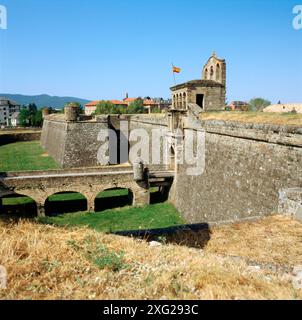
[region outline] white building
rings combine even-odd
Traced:
[[[0,125],[7,125],[11,120],[12,115],[16,112],[20,112],[20,105],[14,101],[10,100],[6,98],[0,97]]]
[[[20,124],[19,118],[20,114],[20,112],[17,112],[13,113],[10,120],[11,124],[11,126],[16,127]]]

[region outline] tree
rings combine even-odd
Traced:
[[[118,105],[116,108],[117,113],[119,114],[123,114],[127,113],[127,108],[123,105]]]
[[[97,105],[97,107],[95,113],[96,115],[105,114],[116,114],[117,112],[115,105],[112,102],[108,101],[100,101]]]
[[[29,115],[29,122],[30,126],[35,126],[35,118],[37,111],[37,106],[33,103],[32,103],[28,105]]]
[[[27,106],[23,106],[20,111],[19,117],[20,125],[24,127],[32,126],[34,127],[38,127],[42,126],[43,122],[42,115],[42,110],[38,110],[36,105],[33,103],[32,103]]]
[[[41,127],[43,123],[43,121],[42,110],[40,109],[39,111],[38,109],[36,113],[35,113],[33,126],[37,127]]]
[[[140,98],[137,99],[129,105],[127,109],[127,113],[132,114],[141,113],[145,113],[145,109],[144,107],[143,100]]]
[[[264,108],[270,105],[271,105],[271,103],[270,101],[259,97],[260,98],[254,98],[250,100],[249,104],[252,111],[263,111]]]
[[[24,127],[29,126],[30,124],[29,120],[30,116],[30,113],[27,107],[26,106],[22,106],[21,110],[20,111],[19,117],[20,125]]]

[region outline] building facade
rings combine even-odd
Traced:
[[[143,104],[146,110],[146,112],[150,113],[157,112],[161,112],[166,109],[171,105],[172,101],[169,99],[165,100],[161,98],[147,98],[143,100]],[[108,100],[116,106],[124,106],[125,108],[131,104],[132,103],[139,99],[140,98],[130,98],[126,97],[126,98],[120,101],[121,100]],[[98,100],[90,102],[89,103],[85,105],[85,115],[89,116],[95,113],[98,103],[102,101],[101,100]]]
[[[17,103],[14,101],[10,100],[6,98],[0,97],[0,125],[9,125],[11,121],[12,115],[16,112],[20,112],[20,110],[21,106]]]
[[[249,111],[250,107],[249,103],[242,101],[232,101],[229,105],[230,109],[233,111]]]
[[[219,59],[214,52],[203,68],[202,73],[202,77],[201,79],[189,81],[172,87],[171,89],[172,93],[172,102],[173,108],[187,110],[189,104],[196,104],[204,111],[225,110],[226,104],[226,64],[224,59]]]
[[[20,112],[14,112],[11,117],[10,121],[11,126],[16,127],[20,124]]]

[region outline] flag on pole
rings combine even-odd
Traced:
[[[181,68],[180,68],[173,66],[173,73],[180,73],[181,72]]]

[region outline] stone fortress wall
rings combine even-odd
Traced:
[[[134,129],[145,129],[151,139],[152,129],[164,129],[168,131],[169,144],[168,149],[170,161],[165,170],[174,170],[174,180],[169,199],[189,223],[199,223],[204,222],[213,223],[230,222],[254,218],[278,213],[279,197],[282,190],[302,188],[302,127],[268,125],[218,121],[202,121],[203,111],[214,110],[224,110],[225,105],[226,73],[225,60],[217,58],[214,53],[203,68],[201,80],[194,80],[172,87],[173,104],[165,115],[143,115],[99,116],[92,119],[77,119],[72,109],[65,115],[51,115],[45,117],[41,143],[50,155],[64,168],[71,168],[97,166],[97,153],[102,143],[97,138],[100,129],[112,129],[119,133],[121,129],[121,121],[125,121],[130,131]],[[179,130],[185,134],[187,130],[205,132],[205,171],[200,175],[187,175],[187,165],[175,163],[179,153],[177,143],[181,137]],[[152,154],[152,143],[150,139],[148,154]],[[162,155],[163,151],[155,144],[158,153]],[[135,143],[127,141],[131,147]],[[197,161],[204,162],[203,157]],[[125,135],[121,135],[121,139],[125,139]]]
[[[187,176],[186,171],[186,165],[178,165],[175,179],[170,196],[170,200],[189,223],[212,222],[224,222],[248,219],[271,214],[278,213],[279,190],[289,188],[302,188],[302,128],[293,127],[232,123],[220,121],[200,121],[206,133],[205,166],[205,172],[199,176]],[[101,143],[97,141],[98,130],[110,127],[103,118],[104,122],[85,122],[69,123],[57,121],[46,120],[42,136],[42,144],[63,168],[74,167],[97,166],[96,159],[96,154]],[[144,129],[150,134],[152,129],[167,129],[167,120],[165,115],[136,115],[128,118],[130,130],[137,128]]]
[[[87,120],[87,121],[66,122],[64,115],[54,115],[45,116],[41,138],[41,145],[55,160],[62,168],[90,167],[98,165],[97,160],[97,153],[101,143],[97,140],[100,129],[108,130],[109,126],[108,125],[107,117],[100,117],[94,121]]]
[[[156,128],[158,129],[167,128],[167,123],[165,115],[161,114],[155,115],[119,116],[98,116],[95,120],[68,122],[65,119],[64,115],[50,115],[45,118],[41,138],[41,145],[55,160],[62,168],[92,167],[100,165],[97,159],[97,155],[102,142],[98,141],[98,135],[101,129],[104,130],[112,129],[118,133],[120,129],[120,125],[121,121],[127,122],[128,130],[139,129],[145,129],[151,135],[152,129]],[[152,140],[150,141],[150,155],[151,153]]]
[[[205,172],[199,176],[186,176],[186,165],[180,165],[171,196],[171,200],[189,223],[209,222],[233,222],[239,220],[249,219],[278,213],[279,197],[280,190],[290,188],[302,188],[302,128],[292,127],[245,124],[210,121],[204,121],[202,125],[206,132],[205,157]]]

